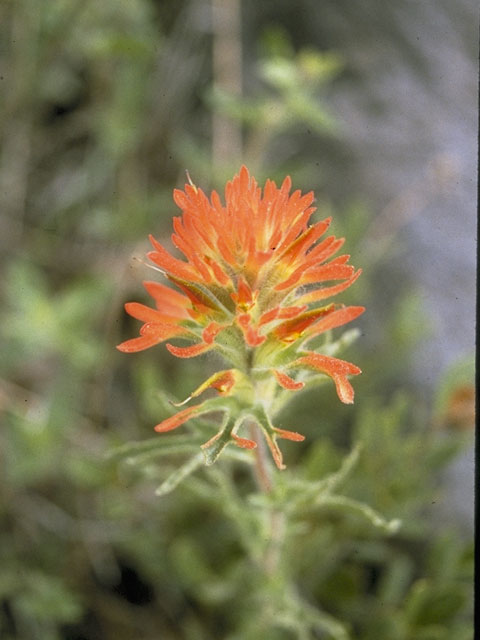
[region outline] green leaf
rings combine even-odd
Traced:
[[[318,505],[323,498],[329,496],[345,482],[359,460],[359,456],[361,449],[361,443],[358,443],[350,453],[349,455],[345,457],[340,467],[337,471],[318,481],[303,480],[294,478],[290,483],[291,488],[295,494],[289,505],[290,509],[296,509],[305,505],[310,505],[313,499]]]
[[[188,476],[195,472],[204,462],[203,455],[198,453],[177,469],[156,489],[155,494],[158,496],[162,496],[166,495],[172,491]]]
[[[339,470],[320,482],[320,490],[323,495],[330,495],[344,483],[355,467],[357,465],[362,447],[362,443],[357,443],[354,448],[350,453],[343,461]]]
[[[368,505],[364,503],[342,496],[338,496],[322,495],[316,502],[316,506],[324,506],[337,508],[345,512],[350,512],[358,514],[362,516],[366,519],[375,527],[383,530],[385,533],[392,534],[397,532],[401,525],[401,520],[395,519],[388,521]]]
[[[414,574],[415,568],[413,560],[407,554],[396,554],[386,569],[386,571],[380,585],[378,595],[380,601],[391,606],[399,606],[403,600],[411,582]]]
[[[201,440],[191,435],[165,436],[159,435],[159,436],[142,441],[126,443],[106,453],[106,458],[112,460],[121,460],[126,458],[130,461],[146,454],[165,455],[184,452],[196,448],[201,444]]]
[[[306,622],[310,628],[320,630],[327,633],[334,640],[349,640],[350,636],[347,631],[346,626],[329,614],[313,606],[301,598],[294,592],[289,595],[288,600],[284,603],[285,607],[295,612],[295,615]]]
[[[424,578],[419,580],[413,585],[406,603],[406,614],[413,624],[424,626],[440,624],[445,624],[457,614],[465,604],[466,598],[462,587],[451,583],[444,586],[438,587],[436,583],[429,579]]]

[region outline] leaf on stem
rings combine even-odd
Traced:
[[[197,468],[201,466],[204,461],[201,453],[198,453],[191,458],[176,470],[156,489],[155,494],[158,496],[164,496],[172,491],[188,476],[197,470]]]
[[[198,446],[199,442],[190,435],[182,435],[180,436],[173,436],[162,438],[155,437],[142,441],[134,442],[130,442],[115,448],[107,452],[106,456],[107,460],[135,459],[136,457],[158,452],[160,456],[162,453],[169,454],[174,450],[186,450],[190,447],[192,450]]]
[[[320,498],[316,501],[316,506],[324,506],[337,508],[345,512],[352,512],[362,516],[367,520],[375,527],[381,529],[388,534],[394,534],[399,530],[401,523],[400,519],[395,519],[388,521],[384,518],[376,511],[368,505],[362,502],[343,496],[331,496],[327,495]]]

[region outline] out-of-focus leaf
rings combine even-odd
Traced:
[[[195,472],[204,462],[203,456],[200,452],[191,458],[177,469],[157,488],[155,492],[157,496],[164,496],[172,491],[189,475]]]

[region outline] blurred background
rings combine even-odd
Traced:
[[[115,446],[152,437],[152,427],[169,412],[159,390],[181,399],[203,380],[210,361],[178,362],[162,347],[129,357],[116,351],[115,344],[136,334],[137,323],[124,314],[123,302],[146,299],[140,282],[156,277],[143,262],[149,232],[168,245],[172,216],[177,214],[171,191],[185,183],[185,169],[203,190],[220,189],[244,161],[260,182],[291,175],[295,189],[315,190],[319,217],[334,215],[333,233],[347,237],[347,250],[364,275],[343,300],[367,306],[359,339],[345,354],[365,371],[357,382],[355,409],[339,406],[330,387],[304,396],[284,417],[285,428],[297,428],[308,435],[305,445],[285,449],[288,465],[316,478],[332,469],[354,440],[363,439],[367,450],[348,490],[388,515],[407,522],[399,537],[389,543],[357,523],[326,517],[303,538],[303,555],[292,551],[292,572],[309,601],[346,622],[357,639],[440,640],[470,638],[474,390],[473,379],[477,105],[477,8],[472,0],[411,2],[287,0],[102,0],[0,0],[0,248],[2,267],[0,316],[0,638],[7,640],[53,640],[255,638],[240,612],[249,610],[249,573],[232,529],[219,506],[199,498],[188,484],[160,500],[153,490],[178,460],[114,461],[107,455]],[[261,637],[283,640],[302,636],[279,629]],[[313,630],[311,638],[337,637]],[[239,486],[249,486],[239,471]],[[310,559],[322,558],[322,570]]]

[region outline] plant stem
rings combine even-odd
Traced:
[[[276,576],[281,556],[282,545],[284,540],[286,525],[286,521],[284,513],[277,509],[272,509],[270,516],[270,539],[264,555],[264,565],[265,573],[269,576]]]
[[[285,514],[276,508],[272,508],[269,515],[269,530],[268,543],[266,547],[263,562],[263,567],[266,575],[271,577],[276,575],[281,555],[281,549],[285,535],[286,523]],[[273,482],[267,449],[262,435],[258,426],[253,423],[250,426],[251,437],[257,442],[257,447],[255,450],[255,476],[259,490],[269,495],[273,489]]]
[[[268,454],[265,443],[259,428],[255,423],[251,422],[250,425],[250,430],[251,438],[258,444],[254,451],[255,457],[255,465],[254,469],[256,482],[259,489],[263,492],[269,494],[272,490],[272,482],[271,471],[269,467]]]

